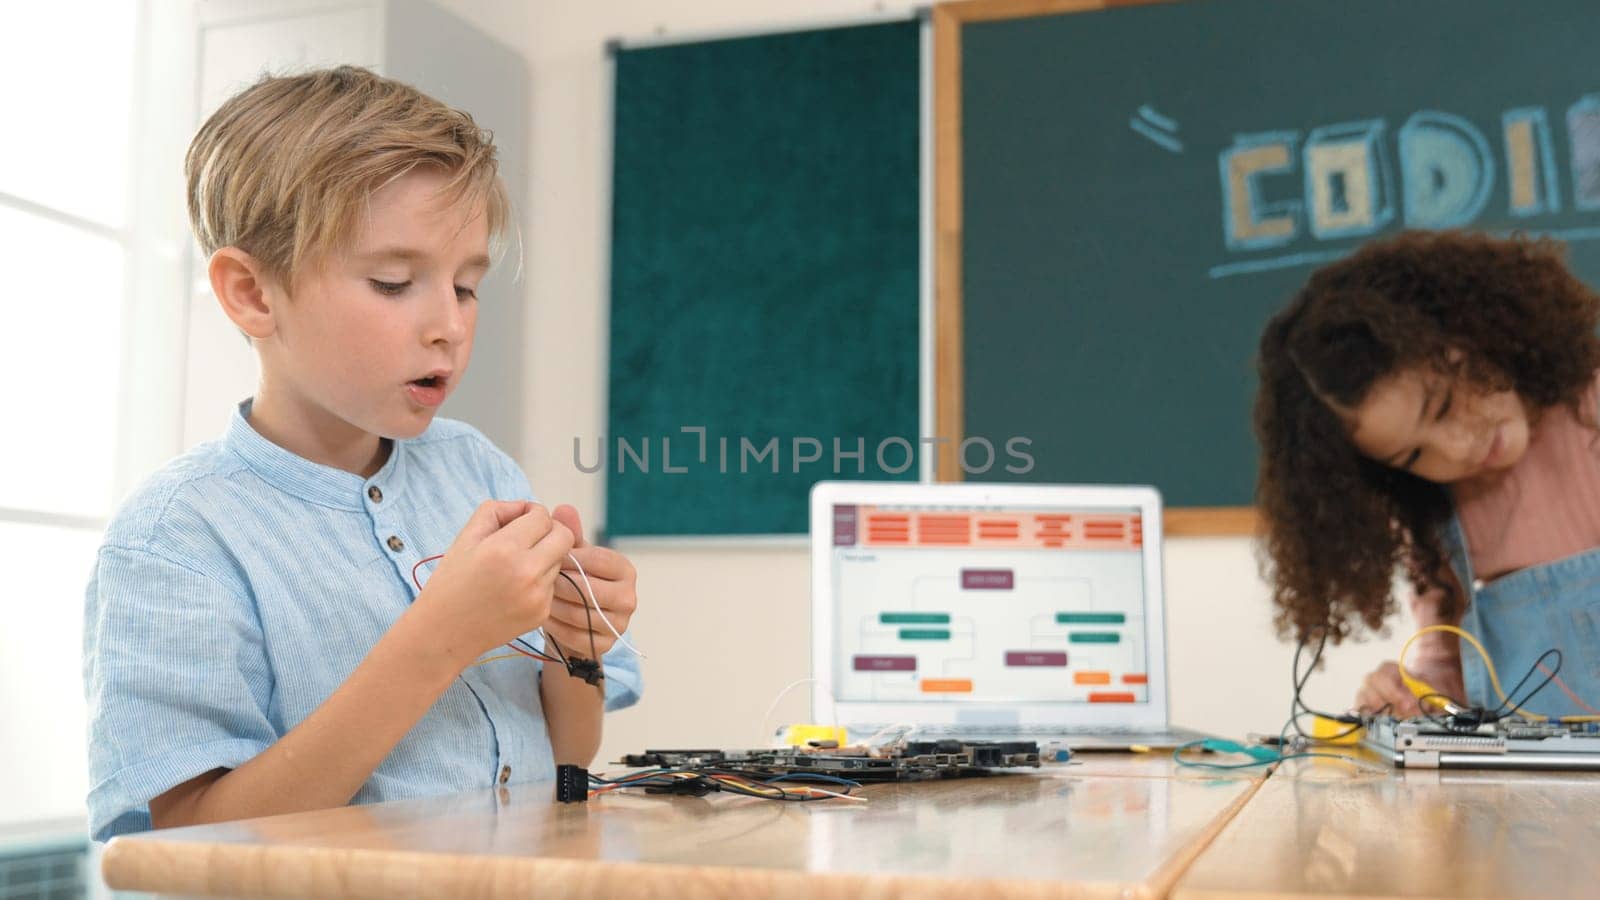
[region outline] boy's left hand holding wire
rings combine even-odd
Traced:
[[[636,573],[634,566],[626,557],[614,550],[588,544],[578,512],[573,506],[564,504],[555,508],[551,516],[567,527],[575,537],[571,554],[582,567],[582,572],[570,557],[562,562],[561,572],[567,577],[557,577],[551,610],[543,628],[568,657],[599,659],[618,642],[617,632],[625,631],[637,606]],[[589,590],[604,616],[598,615],[585,596]]]

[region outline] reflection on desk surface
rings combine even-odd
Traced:
[[[1395,897],[1469,896],[1520,897],[1594,896],[1600,879],[1600,793],[1600,774],[1401,770],[1379,778],[1329,778],[1339,763],[1316,760],[1285,767],[1265,784],[1178,884],[1175,896],[1185,898],[1233,896],[1255,892],[1278,894],[1330,894]]]
[[[869,785],[859,792],[869,803],[830,801],[785,803],[721,794],[691,797],[610,792],[584,804],[555,804],[548,785],[528,785],[454,796],[347,808],[161,832],[121,840],[109,849],[107,871],[137,872],[143,889],[154,889],[148,858],[177,859],[189,845],[208,868],[206,885],[229,884],[230,846],[251,859],[246,888],[263,890],[262,847],[284,863],[310,848],[373,851],[419,868],[417,854],[494,856],[497,865],[537,866],[554,860],[700,867],[917,879],[990,879],[1011,882],[1094,884],[1111,891],[1177,875],[1171,860],[1185,858],[1257,784],[1241,778],[1080,776],[1071,769],[917,783]],[[371,854],[357,854],[345,861],[354,866]]]

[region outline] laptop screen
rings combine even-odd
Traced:
[[[832,673],[834,697],[844,703],[909,703],[1146,704],[1150,701],[1143,526],[1139,507],[907,506],[834,503],[831,523]]]

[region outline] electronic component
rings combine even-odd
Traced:
[[[716,768],[763,776],[812,774],[827,775],[865,781],[921,780],[986,774],[994,768],[1040,767],[1040,750],[1035,742],[967,742],[955,740],[912,741],[884,748],[845,747],[833,748],[789,748],[742,750],[647,750],[643,753],[626,755],[620,762],[626,766],[676,768]]]
[[[582,767],[568,764],[558,764],[556,774],[556,799],[561,803],[586,802],[588,798],[588,788],[590,777],[588,771]]]
[[[792,724],[782,731],[782,742],[790,746],[802,746],[817,741],[834,741],[836,746],[848,743],[846,729],[836,725],[808,724]]]
[[[603,669],[597,661],[589,659],[578,658],[568,656],[566,660],[566,667],[570,676],[580,678],[590,685],[599,685],[604,679]]]
[[[1397,766],[1420,768],[1466,768],[1600,770],[1600,723],[1581,721],[1544,721],[1507,717],[1485,722],[1448,717],[1400,719],[1379,716],[1368,723],[1366,744]]]

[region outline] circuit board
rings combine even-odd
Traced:
[[[996,769],[1040,767],[1039,746],[1033,742],[968,742],[952,740],[906,742],[885,748],[835,747],[796,747],[742,750],[647,750],[643,753],[626,755],[620,762],[628,767],[709,768],[724,767],[763,775],[818,774],[870,781],[905,781],[983,775]]]
[[[1365,744],[1399,766],[1422,768],[1479,768],[1600,770],[1600,723],[1584,722],[1537,721],[1510,717],[1483,723],[1443,716],[1432,719],[1421,718],[1403,719],[1380,717],[1368,723]]]

